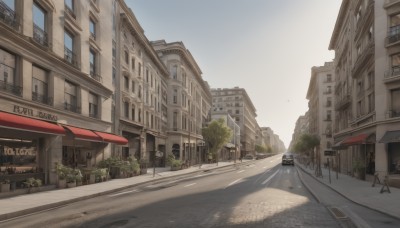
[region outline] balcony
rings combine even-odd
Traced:
[[[22,88],[21,86],[17,86],[13,84],[11,84],[6,81],[4,81],[0,80],[0,91],[4,91],[5,92],[10,93],[17,96],[22,96]]]
[[[67,62],[76,67],[79,68],[79,66],[76,55],[75,54],[75,53],[66,47],[64,47],[64,58]]]
[[[78,107],[78,106],[74,104],[70,104],[66,102],[64,104],[64,110],[67,110],[72,112],[79,113],[80,111],[80,107]]]
[[[0,1],[0,21],[1,21],[7,25],[15,29],[15,30],[19,30],[19,26],[18,19],[14,10],[10,9],[4,2]]]
[[[393,118],[400,117],[400,110],[391,110],[387,111],[387,118]]]
[[[53,98],[51,97],[45,96],[45,95],[34,92],[32,92],[32,100],[38,102],[48,105],[52,106],[53,104]]]
[[[325,103],[325,107],[331,107],[332,106],[332,102],[330,101],[329,101]]]
[[[33,37],[34,41],[35,41],[41,45],[44,46],[48,47],[48,37],[47,33],[38,26],[35,23],[33,26]]]
[[[368,45],[358,56],[354,65],[352,69],[352,76],[355,77],[363,70],[361,69],[365,69],[365,67],[372,56],[374,55],[375,51],[375,44],[373,40],[371,40]]]
[[[336,110],[340,110],[345,108],[350,105],[351,101],[351,99],[350,95],[345,95],[344,97],[340,98],[339,99],[335,104],[335,108]]]
[[[91,71],[90,73],[90,77],[101,83],[102,83],[102,77],[98,74],[94,72]]]
[[[386,71],[384,77],[384,82],[386,83],[395,81],[400,80],[400,66],[393,66],[390,70]]]
[[[72,10],[69,6],[65,5],[65,9],[64,7],[66,13],[72,17],[72,18],[76,19],[76,16],[73,10],[73,8]]]
[[[372,0],[368,0],[368,4],[364,13],[360,20],[358,21],[355,35],[356,33],[359,37],[359,34],[363,34],[362,33],[361,31],[363,27],[365,27],[367,21],[369,21],[369,20],[373,14],[374,8],[374,1]],[[357,38],[359,38],[358,36]]]

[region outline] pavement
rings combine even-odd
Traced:
[[[305,173],[302,175],[309,175],[313,177],[321,183],[329,187],[352,202],[376,211],[380,212],[400,220],[400,203],[396,203],[400,201],[400,189],[392,187],[390,187],[390,193],[386,191],[381,194],[382,184],[377,184],[373,188],[371,182],[360,180],[350,176],[339,173],[336,180],[336,172],[332,171],[330,173],[331,179],[329,182],[329,173],[328,169],[322,168],[322,177],[315,177],[315,171],[308,167],[307,168],[301,164],[297,162],[295,166]],[[314,192],[319,190],[310,188],[311,193],[318,199],[318,196]]]
[[[210,170],[227,168],[236,164],[232,162],[219,162],[218,165],[216,163],[210,164],[203,164],[199,169],[199,166],[193,166],[186,169],[175,171],[170,171],[170,167],[164,168],[156,168],[154,178],[153,175],[153,168],[148,168],[147,174],[123,179],[114,179],[104,182],[89,185],[85,185],[73,188],[59,189],[48,191],[39,192],[21,195],[13,197],[0,199],[0,221],[18,217],[33,213],[50,209],[79,201],[113,193],[142,184],[151,183],[167,179],[172,179],[191,174]],[[237,165],[244,165],[247,163],[252,161],[244,159],[242,163],[238,161]]]

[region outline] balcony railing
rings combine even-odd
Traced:
[[[0,90],[9,93],[19,96],[22,96],[22,88],[21,86],[17,86],[13,84],[11,84],[6,81],[4,81],[0,80]]]
[[[72,10],[69,6],[65,5],[65,12],[75,19],[76,19],[76,16],[73,10],[73,8]]]
[[[387,117],[389,118],[393,118],[400,117],[400,110],[389,110],[387,113]]]
[[[45,104],[52,106],[53,104],[53,98],[51,97],[45,96],[45,95],[34,92],[32,92],[32,100],[35,101]]]
[[[78,106],[74,104],[70,104],[66,102],[64,104],[64,110],[73,111],[71,112],[79,113],[80,111],[80,107],[78,107]]]
[[[33,32],[33,38],[35,41],[43,46],[48,46],[48,37],[47,33],[38,26],[35,24],[34,23]]]
[[[335,109],[338,110],[339,110],[345,107],[351,103],[351,99],[350,95],[345,95],[344,97],[338,100],[335,104]]]
[[[97,111],[93,111],[89,113],[89,116],[92,118],[98,118],[98,116]]]
[[[1,21],[9,26],[10,26],[17,30],[19,29],[19,25],[17,17],[15,11],[10,8],[2,1],[0,1],[0,21]]]
[[[66,47],[64,47],[64,59],[69,63],[75,66],[75,67],[79,67],[79,66],[76,55],[75,54],[75,53]]]
[[[395,78],[400,76],[400,66],[394,66],[386,72],[385,73],[384,78],[386,79],[390,79]]]

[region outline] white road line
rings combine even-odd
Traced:
[[[262,183],[263,186],[265,184],[272,179],[280,170],[279,169],[274,173],[267,179],[263,182]]]
[[[128,191],[115,194],[111,195],[108,196],[110,197],[114,197],[120,195],[126,194],[134,192],[140,192],[140,191],[136,189],[134,190]]]
[[[241,170],[236,173],[241,173],[245,171],[246,170]]]
[[[234,184],[243,179],[244,178],[239,178],[241,179],[238,179],[232,182],[223,189],[225,189]]]
[[[195,185],[197,183],[193,183],[189,184],[184,186],[185,187],[189,187]]]

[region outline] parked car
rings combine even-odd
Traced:
[[[294,165],[294,158],[292,154],[284,154],[282,157],[282,165],[287,165],[287,164],[295,166]]]
[[[269,156],[267,154],[257,153],[256,156],[256,160],[267,158]]]

